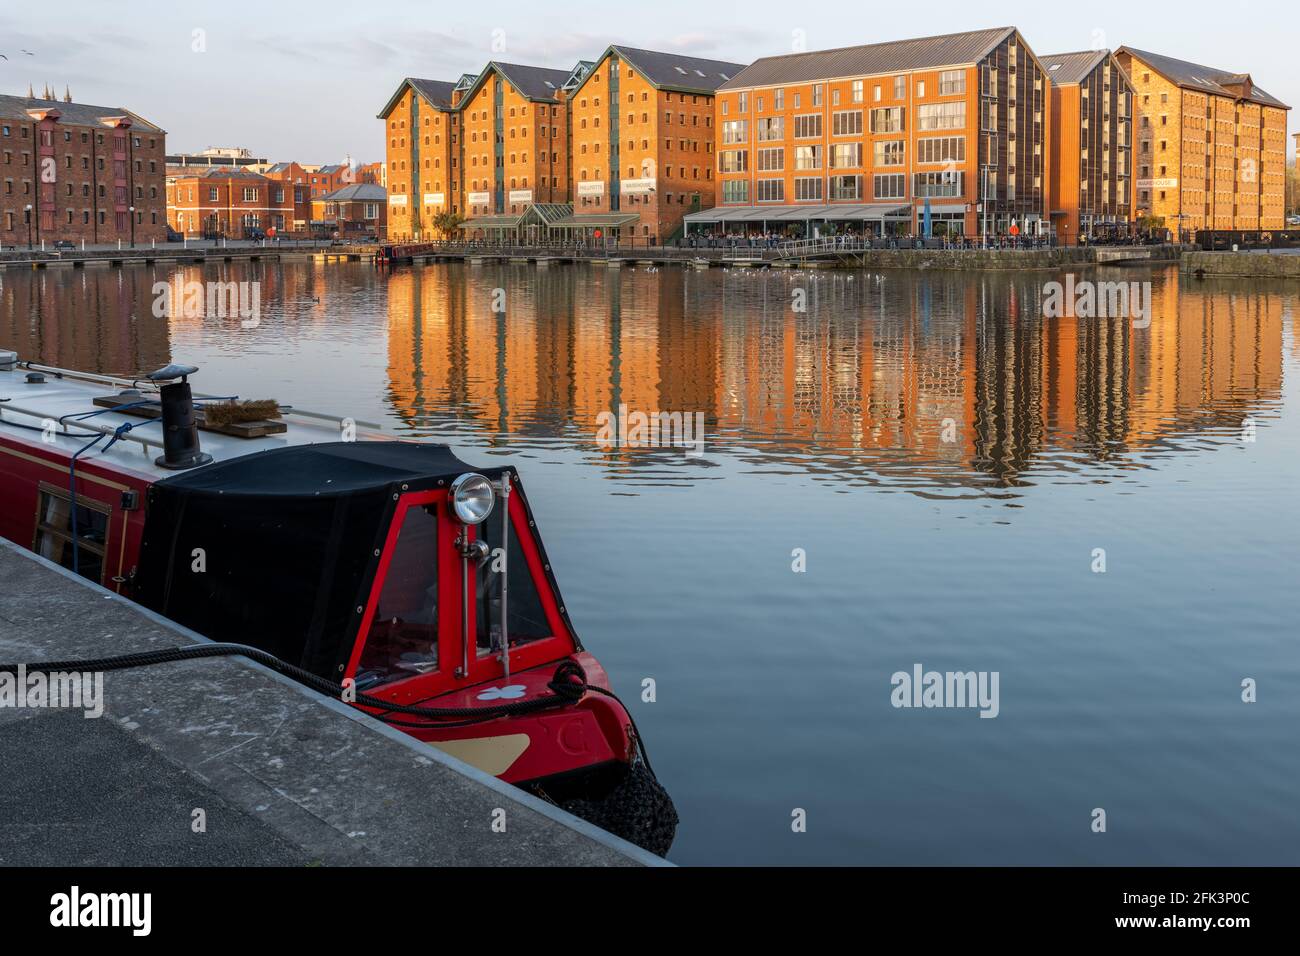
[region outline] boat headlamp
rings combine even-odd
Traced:
[[[467,525],[477,525],[488,518],[494,507],[495,495],[491,482],[485,477],[476,473],[466,473],[455,479],[450,486],[450,505],[453,515],[461,522]]]

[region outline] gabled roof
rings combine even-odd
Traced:
[[[794,83],[845,77],[881,75],[923,69],[960,66],[977,63],[1015,31],[1015,27],[1001,27],[933,37],[910,39],[820,51],[787,54],[759,59],[718,88],[722,91],[786,83]]]
[[[712,94],[722,85],[745,69],[744,64],[706,59],[672,53],[651,51],[612,43],[596,61],[597,66],[612,54],[616,54],[631,65],[657,89],[695,93]]]
[[[464,83],[468,75],[455,85],[457,90],[464,90],[456,108],[463,110],[465,105],[476,93],[492,73],[497,73],[504,79],[520,94],[530,100],[551,103],[558,102],[558,94],[570,77],[573,71],[557,70],[549,68],[490,61],[468,86]]]
[[[163,133],[162,129],[130,111],[123,108],[97,106],[86,104],[0,94],[0,118],[28,122],[33,120],[28,110],[57,110],[60,115],[58,122],[65,125],[90,126],[103,126],[106,119],[124,118],[130,121],[130,128],[137,131]]]
[[[1051,83],[1059,85],[1069,85],[1078,84],[1109,56],[1110,50],[1091,50],[1078,52],[1049,55],[1041,55],[1039,58]]]
[[[571,71],[524,65],[503,63],[492,61],[480,76],[480,82],[493,67],[522,95],[531,100],[553,101],[569,77]]]
[[[446,110],[451,108],[452,92],[455,86],[453,82],[415,78],[408,81],[426,100],[436,107]]]
[[[313,198],[313,202],[369,201],[382,202],[386,199],[387,193],[384,187],[374,184],[359,183],[349,185],[341,188],[324,196]]]
[[[446,111],[452,109],[451,102],[452,92],[457,84],[444,81],[407,77],[402,81],[376,117],[385,120],[407,89],[411,88],[434,107]]]
[[[1126,45],[1117,50],[1117,54],[1128,54],[1180,87],[1211,95],[1218,95],[1283,109],[1291,108],[1252,83],[1248,74],[1241,74],[1202,65],[1140,50]]]

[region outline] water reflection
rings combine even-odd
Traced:
[[[750,271],[446,265],[384,272],[360,266],[262,262],[127,269],[52,270],[0,275],[0,344],[53,365],[135,375],[177,359],[203,365],[214,388],[230,377],[284,382],[296,402],[327,407],[338,401],[349,363],[370,355],[387,365],[387,384],[378,393],[399,431],[514,447],[573,448],[610,478],[641,485],[706,479],[722,454],[760,472],[812,474],[826,481],[935,495],[1004,494],[1043,480],[1115,480],[1182,447],[1235,440],[1245,420],[1273,417],[1281,397],[1284,325],[1295,297],[1276,288],[1182,280],[1175,270],[1102,270],[1094,278],[1153,283],[1153,320],[1147,329],[1120,319],[1043,319],[1042,286],[1051,274],[991,275]],[[598,414],[621,407],[648,412],[703,412],[707,422],[706,455],[692,458],[678,449],[601,448],[595,441]],[[262,321],[250,330],[233,317],[153,317],[155,282],[261,281]],[[351,382],[352,393],[375,393],[377,382]]]
[[[1143,465],[1190,440],[1235,438],[1246,418],[1272,415],[1281,397],[1283,318],[1289,306],[1284,293],[1221,285],[1183,289],[1176,271],[1101,270],[1098,280],[1152,280],[1153,322],[1143,330],[1122,319],[1045,319],[1040,316],[1043,276],[659,270],[453,266],[399,271],[386,282],[390,400],[407,428],[422,435],[465,430],[488,439],[573,445],[621,479],[694,480],[707,474],[709,463],[669,449],[598,449],[593,441],[598,413],[619,408],[706,413],[710,452],[733,455],[764,470],[813,472],[828,479],[938,493],[1009,488],[1056,474],[1114,475]]]

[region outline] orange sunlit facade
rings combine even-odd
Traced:
[[[1014,27],[760,59],[720,88],[717,99],[718,210],[687,220],[704,229],[771,231],[806,236],[845,231],[872,235],[921,234],[928,204],[932,234],[945,235],[1047,231],[1051,92],[1044,68]]]
[[[465,185],[465,210],[469,219],[522,214],[531,203],[564,203],[568,197],[567,152],[568,118],[563,87],[570,77],[567,72],[492,62],[456,100],[461,118],[460,164]]]
[[[573,220],[565,225],[587,236],[600,232],[662,243],[678,234],[684,215],[714,206],[714,93],[718,87],[744,68],[740,64],[613,46],[606,50],[570,96],[572,135]]]
[[[378,117],[385,122],[386,144],[385,172],[388,192],[387,237],[395,242],[433,238],[443,233],[436,226],[435,217],[445,213],[463,214],[464,207],[456,165],[460,114],[454,109],[455,83],[408,78],[399,87]]]
[[[1287,106],[1255,84],[1249,74],[1237,74],[1123,46],[1116,55],[1131,80],[1135,92],[1136,142],[1136,215],[1153,218],[1171,231],[1280,229],[1284,226]]]
[[[1133,193],[1132,162],[1132,124],[1133,92],[1128,77],[1110,51],[1102,50],[1043,56],[1043,62],[1051,79],[1052,111],[1049,188],[1054,230],[1064,243],[1078,242],[1080,236],[1099,237],[1127,234],[1131,225]]]

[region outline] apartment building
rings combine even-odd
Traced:
[[[717,89],[717,207],[685,216],[690,231],[770,230],[808,236],[844,231],[872,234],[922,234],[927,222],[935,236],[1049,231],[1050,88],[1046,70],[1014,26],[940,36],[761,58]]]
[[[570,71],[492,61],[471,83],[466,76],[456,88],[456,103],[461,119],[461,134],[456,162],[462,179],[467,230],[489,231],[513,227],[530,205],[563,204],[569,200],[569,115],[567,94],[591,65],[585,62]]]
[[[461,118],[453,103],[460,97],[456,82],[406,77],[378,115],[386,124],[385,174],[387,178],[388,202],[387,225],[388,237],[396,241],[427,239],[440,234],[433,219],[443,213],[465,214],[456,161],[459,157],[459,134]]]
[[[1078,242],[1081,235],[1092,239],[1128,233],[1131,225],[1133,188],[1132,143],[1133,90],[1127,75],[1109,49],[1041,56],[1051,84],[1051,134],[1049,190],[1053,228],[1062,243]]]
[[[1280,229],[1284,226],[1287,106],[1255,84],[1249,74],[1226,71],[1124,46],[1115,55],[1131,80],[1135,92],[1136,140],[1136,215],[1152,218],[1177,234],[1205,229],[1232,230]]]
[[[745,68],[740,64],[611,45],[568,97],[571,113],[571,162],[573,216],[559,220],[556,226],[582,236],[634,237],[656,242],[666,241],[680,231],[684,215],[714,206],[714,97],[717,89]]]
[[[62,240],[91,243],[148,242],[166,239],[165,131],[128,110],[45,98],[0,95],[0,245],[10,247]]]
[[[273,229],[278,233],[291,229],[295,215],[294,186],[238,167],[201,167],[175,171],[166,178],[167,213],[171,227],[188,238],[227,238],[240,239]]]

